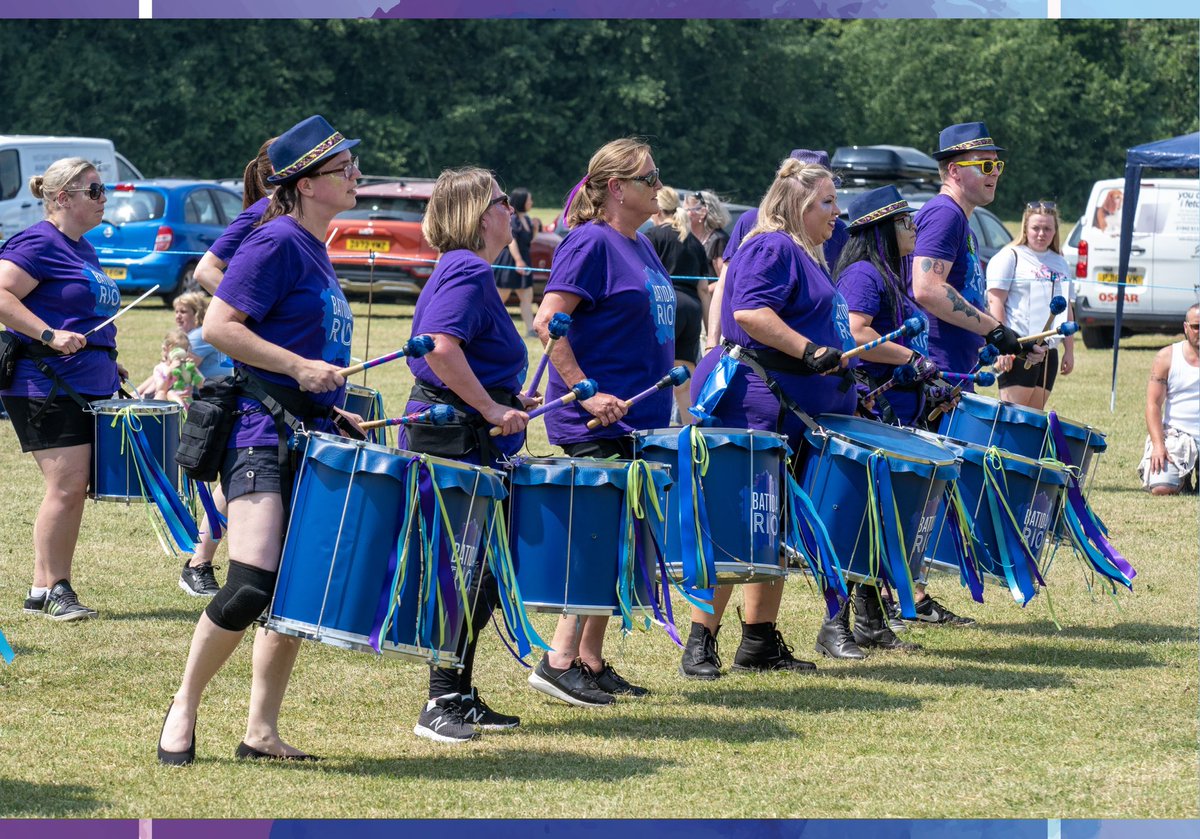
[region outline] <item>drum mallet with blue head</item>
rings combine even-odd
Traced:
[[[339,370],[338,372],[342,377],[347,377],[382,364],[404,357],[418,358],[433,350],[434,346],[434,339],[428,335],[418,335],[408,340],[400,350],[348,367]]]
[[[1047,330],[1051,328],[1054,320],[1058,315],[1066,311],[1067,305],[1067,301],[1065,297],[1061,295],[1055,295],[1051,300],[1049,306],[1049,314],[1042,330]],[[1030,359],[1026,358],[1024,365],[1025,369],[1029,369],[1034,366],[1034,362]]]
[[[461,414],[450,405],[438,404],[424,410],[400,417],[369,421],[360,423],[360,427],[367,430],[382,427],[388,427],[398,425],[410,425],[416,423],[431,424],[437,426],[445,425]]]
[[[964,373],[948,372],[942,371],[939,375],[948,380],[969,381],[987,387],[992,386],[996,380],[996,376],[993,372],[987,371],[981,371],[973,373]]]
[[[901,338],[912,337],[924,331],[926,327],[925,321],[917,317],[911,317],[904,321],[901,327],[874,340],[842,353],[841,358],[846,359],[851,358],[874,349],[884,343]]]
[[[627,409],[643,400],[668,387],[673,387],[681,385],[689,379],[691,374],[687,368],[681,365],[671,368],[669,373],[649,388],[624,401],[623,405]],[[594,418],[587,423],[587,429],[594,429],[600,426],[601,422],[599,418]]]
[[[986,343],[978,352],[979,360],[971,372],[972,375],[977,372],[983,367],[993,365],[1000,358],[1000,352],[994,344]],[[932,410],[927,418],[928,423],[933,423],[944,413],[949,410],[952,403],[960,394],[962,390],[962,383],[949,390],[945,397],[945,401]]]
[[[872,399],[881,394],[886,392],[896,386],[911,384],[917,382],[917,371],[913,366],[907,364],[896,367],[893,371],[892,377],[874,390],[866,395],[865,399]]]
[[[559,398],[530,411],[528,415],[530,420],[549,412],[563,407],[577,400],[589,399],[598,392],[597,383],[592,379],[584,379],[572,387],[570,391]],[[493,426],[488,434],[493,437],[502,435],[502,429],[497,426]]]
[[[547,367],[551,351],[555,343],[558,339],[566,336],[572,323],[571,316],[560,312],[552,316],[548,325],[549,339],[542,357],[524,395],[532,398],[540,385],[542,377]]]
[[[1069,336],[1075,334],[1079,328],[1077,322],[1073,321],[1066,321],[1054,329],[1031,335],[1018,338],[1018,341],[1022,344],[1031,344],[1056,335]]]

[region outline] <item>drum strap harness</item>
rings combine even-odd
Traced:
[[[440,427],[422,424],[409,425],[407,431],[410,443],[417,450],[435,455],[457,459],[477,448],[482,453],[484,464],[500,460],[501,454],[489,432],[491,425],[450,389],[441,388],[417,378],[410,392],[410,401],[449,405],[462,414],[463,418]],[[522,405],[516,395],[502,389],[489,388],[486,393],[497,403],[520,409]]]
[[[51,390],[40,405],[29,417],[29,424],[36,426],[40,424],[42,416],[53,401],[60,389],[85,411],[91,411],[89,403],[52,368],[43,360],[52,357],[68,357],[49,347],[38,344],[26,344],[13,351],[13,364],[21,356],[31,359],[40,372],[51,381]],[[115,362],[118,353],[115,348],[99,346],[86,346],[77,352],[102,352]]]
[[[794,414],[811,430],[815,432],[819,431],[819,426],[791,397],[787,395],[766,368],[764,362],[780,372],[800,372],[797,360],[783,353],[772,350],[753,350],[728,341],[724,341],[724,348],[727,355],[744,364],[765,383],[771,392],[779,400],[781,407],[780,418],[777,422],[777,430],[782,424],[782,411],[786,409]],[[789,370],[789,366],[796,369]]]

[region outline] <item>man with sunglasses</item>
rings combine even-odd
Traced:
[[[1153,495],[1171,495],[1179,493],[1187,484],[1196,489],[1197,479],[1196,470],[1200,443],[1200,305],[1193,305],[1187,310],[1184,320],[1184,339],[1160,350],[1155,357],[1148,382],[1145,415],[1148,433],[1144,455],[1137,469],[1145,487]]]
[[[994,143],[983,121],[949,126],[940,132],[939,149],[931,155],[938,161],[942,184],[940,193],[924,205],[916,215],[917,236],[912,267],[912,288],[915,299],[931,317],[928,334],[931,359],[945,372],[970,372],[977,363],[979,349],[987,342],[996,346],[1003,355],[1022,353],[1023,349],[1015,332],[988,313],[984,273],[968,221],[975,209],[992,203],[1004,164],[996,154],[1003,149]],[[963,389],[974,390],[969,382]]]

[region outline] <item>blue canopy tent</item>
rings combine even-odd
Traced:
[[[1135,147],[1128,150],[1125,174],[1125,185],[1119,246],[1118,286],[1113,336],[1113,354],[1110,405],[1110,412],[1115,410],[1117,370],[1127,274],[1131,249],[1135,215],[1143,169],[1177,171],[1200,170],[1200,131]]]

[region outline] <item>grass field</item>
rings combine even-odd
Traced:
[[[249,682],[249,644],[245,642],[210,687],[199,715],[196,765],[177,771],[156,764],[154,746],[165,707],[180,678],[191,631],[204,602],[185,597],[177,585],[180,560],[163,556],[141,506],[88,503],[73,582],[101,619],[62,626],[19,610],[31,573],[31,523],[43,491],[31,457],[22,456],[8,422],[0,425],[0,624],[18,653],[12,666],[0,668],[0,817],[310,818],[397,817],[812,817],[1197,818],[1197,496],[1153,499],[1139,490],[1134,468],[1142,451],[1144,390],[1152,354],[1167,338],[1137,338],[1122,347],[1117,412],[1108,413],[1109,353],[1079,349],[1077,371],[1059,383],[1051,404],[1064,415],[1108,431],[1109,444],[1090,499],[1138,573],[1133,596],[1089,593],[1081,565],[1061,549],[1049,575],[1056,630],[1044,594],[1022,610],[1000,588],[989,588],[986,606],[974,605],[953,577],[935,578],[933,591],[954,610],[980,619],[978,629],[912,629],[922,654],[875,654],[862,663],[821,663],[816,675],[730,675],[710,684],[685,681],[676,672],[680,654],[661,631],[610,638],[607,651],[622,673],[654,690],[652,697],[596,712],[569,708],[528,689],[523,671],[490,632],[481,644],[476,681],[492,706],[523,717],[520,730],[460,746],[437,746],[410,733],[427,686],[423,667],[310,644],[303,648],[284,709],[281,731],[291,742],[327,757],[316,765],[243,765],[232,758],[244,728]],[[153,305],[121,319],[121,358],[139,380],[149,372],[170,319],[168,311]],[[368,323],[366,301],[357,300],[356,355],[376,354],[398,347],[409,334],[410,306],[376,302]],[[780,627],[802,657],[809,657],[820,619],[820,598],[801,580],[786,593]],[[395,363],[368,373],[394,411],[407,393],[407,369]],[[739,636],[732,609],[721,636],[727,666]],[[538,454],[551,452],[539,424],[529,447]],[[534,619],[548,639],[553,617]]]

